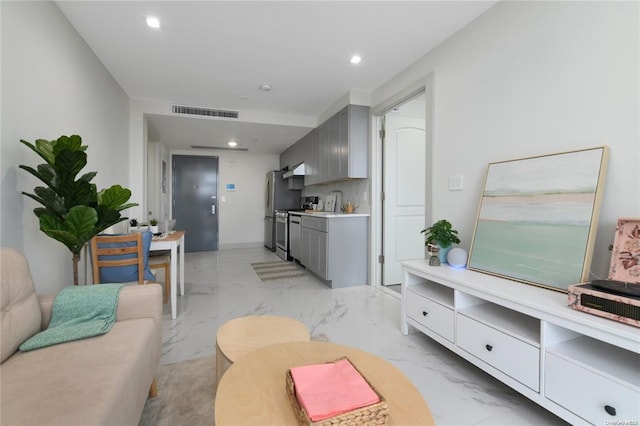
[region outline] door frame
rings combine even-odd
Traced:
[[[434,181],[433,177],[434,127],[434,105],[435,101],[434,86],[434,73],[430,73],[425,77],[410,85],[371,108],[372,139],[371,144],[371,170],[373,171],[371,181],[371,223],[370,274],[372,285],[399,298],[400,294],[382,285],[382,269],[379,261],[379,257],[383,249],[383,215],[382,194],[384,177],[382,163],[383,158],[382,147],[382,140],[380,132],[384,115],[393,108],[424,92],[425,96],[425,177],[427,181],[425,185],[425,227],[432,222],[433,212],[433,187]]]

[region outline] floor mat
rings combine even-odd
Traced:
[[[298,264],[294,262],[275,261],[273,262],[269,262],[251,263],[251,265],[262,282],[282,279],[299,277],[307,274],[306,271]]]

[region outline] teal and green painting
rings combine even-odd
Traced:
[[[568,285],[582,282],[585,262],[592,254],[587,252],[594,214],[596,195],[604,152],[604,148],[593,149],[513,161],[489,164],[468,268],[529,282],[566,290]]]

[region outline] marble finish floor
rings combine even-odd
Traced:
[[[517,393],[419,332],[404,336],[400,333],[400,295],[366,286],[332,290],[310,275],[264,282],[260,281],[250,264],[278,260],[277,256],[263,248],[249,248],[196,253],[187,253],[185,257],[185,295],[178,298],[178,318],[171,321],[169,305],[164,306],[162,365],[215,354],[215,337],[217,328],[228,320],[245,315],[280,315],[295,318],[307,325],[312,335],[373,353],[385,359],[405,373],[420,391],[428,404],[438,425],[540,425],[565,424],[562,420]]]

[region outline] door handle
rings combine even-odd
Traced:
[[[216,207],[214,203],[212,206],[211,204],[211,214],[214,215],[216,214]]]

